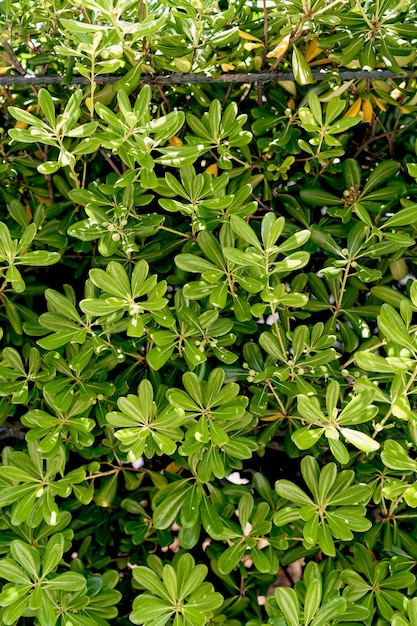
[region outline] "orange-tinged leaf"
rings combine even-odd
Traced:
[[[321,53],[321,51],[318,46],[318,40],[319,39],[315,38],[311,40],[311,41],[306,48],[305,57],[308,63]]]
[[[384,104],[381,99],[373,95],[374,100],[379,109],[385,112],[386,110],[386,108]]]
[[[267,58],[281,58],[285,53],[288,48],[290,40],[290,36],[288,33],[281,41],[272,51],[267,54]]]
[[[25,207],[25,212],[29,223],[31,223],[33,216],[29,204],[26,204]]]
[[[179,137],[175,135],[168,139],[168,143],[172,146],[176,146],[178,147],[183,145],[183,142],[180,137]]]
[[[250,34],[245,32],[246,31],[239,30],[239,36],[243,39],[250,41],[255,41],[259,42],[262,41],[258,38]]]
[[[165,471],[167,471],[174,474],[178,473],[182,468],[182,467],[178,465],[174,462],[171,462],[166,466]]]
[[[367,100],[363,102],[362,106],[363,118],[365,123],[371,123],[373,118],[373,108],[372,104],[370,100]]]
[[[274,414],[273,415],[260,418],[263,421],[275,421],[282,418],[283,416],[284,415],[280,412],[278,412]]]
[[[52,201],[49,197],[45,197],[41,196],[38,194],[34,193],[34,197],[40,202],[44,203],[46,206],[50,206],[52,205]]]
[[[343,117],[346,118],[352,118],[358,116],[359,113],[361,109],[362,103],[362,98],[359,97],[348,110],[344,115]]]
[[[218,175],[218,167],[216,163],[213,163],[207,167],[205,171],[215,177],[219,176]]]
[[[14,126],[14,128],[19,129],[26,129],[29,125],[28,123],[21,120],[17,120]]]

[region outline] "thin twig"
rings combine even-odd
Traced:
[[[399,128],[392,129],[394,130],[384,132],[378,135],[370,137],[370,138],[361,144],[353,156],[355,160],[358,156],[367,146],[380,139],[386,138],[389,141],[390,136],[396,133],[401,134],[405,130],[417,123],[417,119],[413,119]]]
[[[171,110],[171,108],[170,103],[165,94],[161,86],[157,84],[157,88],[164,103],[166,107],[168,112],[172,111]]]
[[[121,172],[108,155],[104,149],[104,148],[101,147],[99,150],[100,152],[111,167],[120,177],[122,174]]]
[[[6,52],[8,56],[0,55],[6,62],[10,63],[16,71],[23,76],[26,76],[25,70],[20,63],[15,53],[8,42],[4,40],[3,47]],[[37,97],[38,91],[33,85],[33,83],[30,83],[32,90]],[[2,84],[7,84],[6,82]]]

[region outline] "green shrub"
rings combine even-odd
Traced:
[[[0,174],[0,435],[3,453],[0,468],[0,623],[11,626],[201,625],[238,626],[417,625],[416,571],[417,445],[416,232],[417,228],[416,85],[417,10],[411,2],[350,0],[261,3],[205,0],[38,2],[3,2],[0,69],[3,122]]]

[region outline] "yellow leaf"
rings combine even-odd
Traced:
[[[172,146],[177,146],[175,147],[181,146],[183,145],[183,141],[178,136],[174,135],[168,139],[168,143]]]
[[[207,167],[205,171],[210,174],[214,176],[216,178],[218,175],[218,167],[216,163],[213,163]]]
[[[3,75],[7,73],[8,71],[9,70],[13,68],[10,66],[2,66],[4,67],[0,67],[0,75]]]
[[[241,30],[239,30],[239,36],[243,39],[250,41],[255,41],[259,42],[262,41],[258,38],[252,35]]]
[[[291,95],[295,97],[297,94],[297,90],[295,82],[290,80],[287,80],[283,81],[278,81],[278,84],[284,89]]]
[[[235,65],[234,65],[230,63],[224,63],[220,65],[223,72],[226,72],[231,71],[235,69]]]
[[[404,279],[408,274],[408,267],[406,261],[403,259],[398,259],[389,263],[389,267],[393,278],[398,281]]]
[[[288,103],[287,102],[289,108],[292,110],[295,110],[296,106],[296,104],[294,98],[290,97],[292,98],[289,98]]]
[[[402,97],[402,93],[399,89],[395,88],[395,89],[391,91],[390,95],[393,99],[397,100]]]
[[[27,109],[28,112],[33,112],[34,110],[36,114],[39,114],[41,111],[41,109],[39,101],[38,101],[34,104],[30,105]]]
[[[290,40],[290,36],[288,33],[288,35],[284,37],[281,41],[272,51],[267,54],[267,58],[281,58],[285,53],[288,48]]]
[[[373,109],[372,104],[370,100],[367,100],[363,102],[362,106],[363,118],[365,123],[371,123],[373,118]]]
[[[343,117],[346,118],[357,117],[361,109],[362,102],[362,98],[359,97],[348,110],[344,115]]]
[[[85,103],[87,107],[91,114],[94,110],[94,103],[92,98],[91,97],[87,97],[85,101]]]
[[[257,48],[262,47],[263,47],[264,44],[260,43],[252,43],[248,42],[244,44],[244,46],[245,50],[250,51]]]
[[[187,73],[191,71],[192,66],[191,62],[187,56],[182,57],[174,58],[174,62],[176,67],[179,72]]]
[[[315,38],[311,40],[311,41],[306,48],[305,57],[308,63],[321,53],[321,51],[318,46],[318,40],[319,39]]]

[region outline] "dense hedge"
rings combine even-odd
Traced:
[[[417,11],[412,1],[316,0],[252,3],[235,0],[80,0],[6,0],[1,7],[0,74],[2,121],[0,180],[0,437],[2,445],[0,472],[0,622],[5,625],[66,626],[146,625],[305,626],[416,626],[417,502],[417,334],[416,227],[416,77]],[[30,85],[31,77],[62,77],[46,87]],[[263,72],[242,82],[228,82],[230,74]],[[187,84],[170,73],[192,73]]]

